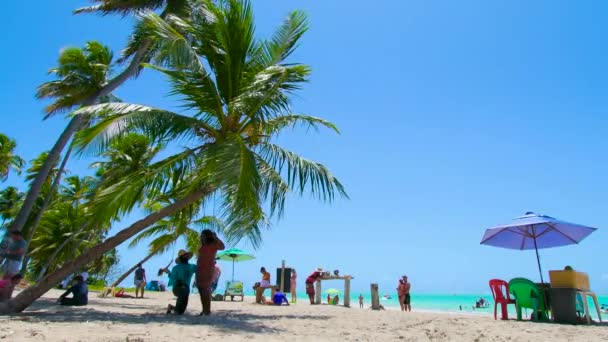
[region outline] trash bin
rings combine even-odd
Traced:
[[[284,287],[284,292],[288,294],[291,290],[291,275],[292,269],[290,268],[285,268],[285,273],[284,271],[285,276]],[[281,268],[277,268],[277,275],[276,280],[277,280],[276,284],[280,289],[281,279]]]
[[[571,288],[552,288],[550,292],[551,294],[551,306],[554,322],[576,324],[577,322],[577,312],[576,303],[577,289]]]

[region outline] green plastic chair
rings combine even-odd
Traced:
[[[539,287],[533,282],[524,278],[515,278],[509,281],[509,290],[513,297],[514,295],[517,315],[517,320],[522,320],[522,308],[528,308],[533,310],[532,319],[538,321],[543,320],[547,320],[547,308],[544,297]]]

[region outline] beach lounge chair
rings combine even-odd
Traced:
[[[493,279],[489,281],[489,285],[491,289],[493,297],[494,305],[494,313],[495,321],[497,318],[497,307],[500,303],[501,307],[501,320],[507,320],[508,318],[507,304],[515,304],[515,299],[512,299],[510,296],[508,283],[504,280],[497,279]]]
[[[522,320],[522,308],[527,308],[532,309],[532,319],[538,321],[543,320],[547,320],[547,307],[545,303],[545,297],[538,286],[533,282],[524,278],[515,278],[509,281],[509,292],[514,295],[517,315],[517,320]]]
[[[224,295],[224,302],[229,296],[233,301],[235,297],[241,297],[241,301],[245,300],[244,299],[244,294],[243,283],[240,281],[227,281],[226,287]]]

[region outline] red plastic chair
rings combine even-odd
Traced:
[[[489,285],[491,289],[494,301],[494,313],[495,321],[497,318],[497,308],[498,304],[501,304],[501,311],[503,320],[508,320],[507,304],[515,304],[515,299],[511,299],[509,292],[508,284],[506,281],[498,279],[493,279],[489,281]]]

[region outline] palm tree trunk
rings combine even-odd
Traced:
[[[33,223],[30,228],[28,237],[26,243],[24,258],[21,269],[21,275],[25,274],[29,260],[29,246],[39,223],[41,219],[43,214],[57,190],[61,180],[62,175],[64,171],[65,167],[73,149],[71,144],[66,153],[60,166],[57,174],[51,186],[51,188],[41,207],[37,213]]]
[[[48,178],[51,171],[58,160],[64,148],[68,143],[74,133],[80,129],[84,121],[84,116],[74,116],[70,121],[68,125],[64,130],[49,153],[47,158],[31,184],[23,204],[20,209],[16,217],[9,227],[8,231],[20,231],[22,230],[41,191],[42,187]]]
[[[146,262],[150,259],[157,254],[157,251],[151,253],[143,259],[141,260],[117,279],[111,286],[111,287],[115,287],[117,286],[123,281],[133,272],[137,269],[139,264],[142,264]]]
[[[86,121],[84,116],[80,115],[75,115],[64,130],[49,153],[47,159],[36,176],[27,194],[23,204],[17,216],[10,226],[9,231],[17,230],[21,232],[32,209],[35,201],[38,197],[44,183],[48,177],[53,167],[59,158],[63,150],[73,135],[80,130]],[[94,94],[85,99],[81,104],[83,106],[89,106],[97,103],[100,98],[108,95],[115,90],[122,84],[131,77],[137,74],[140,62],[150,46],[150,41],[145,41],[140,47],[125,70],[107,83],[104,87]]]
[[[51,273],[34,286],[29,287],[7,302],[0,303],[0,314],[9,314],[23,311],[37,299],[49,290],[68,275],[76,271],[76,270],[115,248],[122,243],[168,215],[169,216],[190,205],[195,203],[212,190],[208,188],[193,191],[183,198],[137,221],[130,226],[122,230],[112,237],[108,238],[102,243],[92,248],[73,260],[66,263],[59,269]]]

